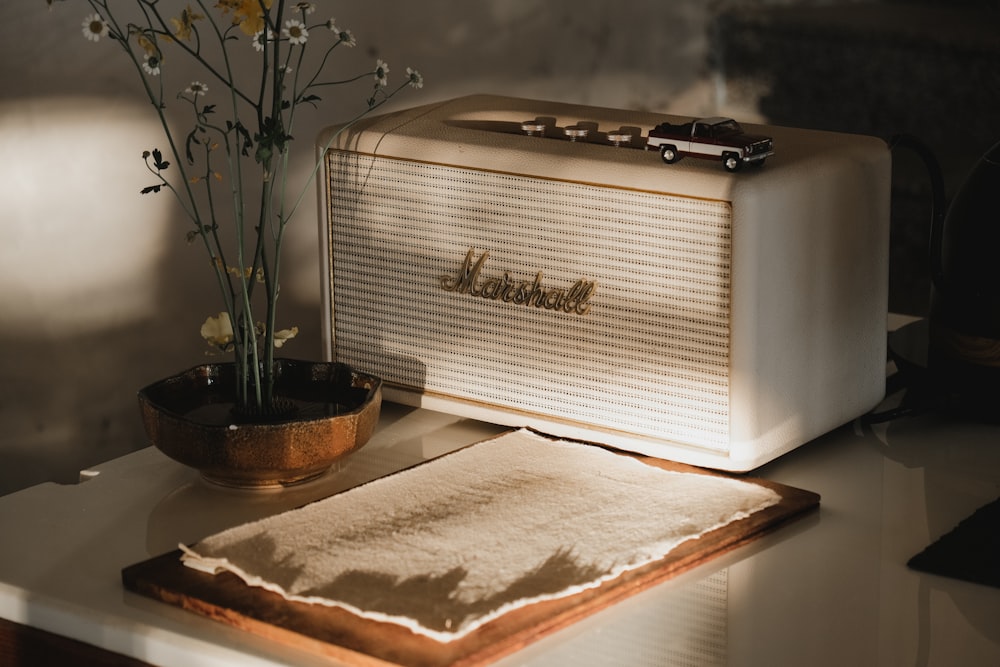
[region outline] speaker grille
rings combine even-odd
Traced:
[[[730,321],[731,205],[726,202],[332,150],[328,154],[331,285],[334,357],[379,375],[387,382],[411,389],[723,452],[728,451]],[[457,276],[469,251],[475,260],[487,252],[479,279],[539,280],[546,287],[568,289],[581,279],[597,283],[584,315],[443,290],[441,276]]]

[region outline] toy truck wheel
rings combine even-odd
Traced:
[[[671,164],[677,162],[680,157],[677,152],[676,147],[672,145],[662,145],[660,148],[660,154],[664,163]]]
[[[739,170],[742,164],[737,154],[729,152],[722,154],[722,161],[725,169],[730,172],[734,172]]]

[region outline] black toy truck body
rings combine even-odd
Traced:
[[[645,148],[659,150],[663,161],[670,164],[686,156],[720,160],[727,171],[738,171],[744,164],[761,165],[773,152],[772,138],[745,133],[737,122],[728,118],[703,118],[679,124],[661,123],[649,132]]]

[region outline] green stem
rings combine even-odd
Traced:
[[[175,140],[164,111],[162,81],[160,80],[158,95],[153,89],[139,59],[130,46],[129,40],[132,35],[131,24],[127,24],[123,30],[110,11],[106,2],[98,0],[88,0],[88,4],[108,22],[112,36],[133,63],[148,99],[155,109],[176,166],[181,175],[185,195],[183,199],[175,187],[167,184],[169,189],[180,204],[186,215],[190,218],[210,257],[216,257],[216,251],[204,233],[204,228],[197,204],[197,200],[193,192]],[[228,281],[224,266],[220,267],[213,261],[213,271],[221,291],[225,294]],[[145,8],[152,5],[140,1],[140,8],[149,23],[149,16]],[[136,34],[148,34],[145,29],[136,26]],[[151,30],[151,25],[146,28]]]
[[[265,413],[273,409],[274,347],[282,245],[286,226],[294,216],[324,164],[323,156],[341,133],[396,95],[408,82],[389,93],[377,85],[364,111],[358,114],[331,137],[294,202],[288,207],[290,147],[297,106],[304,101],[315,102],[310,90],[359,81],[372,72],[339,81],[319,81],[334,49],[344,41],[338,35],[309,77],[304,70],[306,44],[294,45],[280,35],[288,0],[275,0],[270,10],[263,0],[256,0],[265,24],[263,58],[256,101],[237,86],[229,50],[232,44],[246,45],[246,41],[233,39],[238,22],[222,29],[210,18],[211,31],[201,32],[186,9],[179,17],[191,34],[175,36],[177,25],[160,13],[160,0],[134,0],[142,25],[120,24],[109,8],[110,0],[87,0],[87,4],[107,22],[111,39],[117,42],[133,63],[150,103],[154,106],[181,182],[168,183],[157,163],[147,167],[171,193],[193,225],[206,250],[227,311],[233,326],[233,344],[239,379],[239,401],[241,408]],[[163,68],[160,46],[167,40],[205,70],[210,78],[228,88],[232,121],[221,127],[211,124],[207,107],[199,108],[197,97],[191,100],[197,124],[182,151],[167,122],[164,101],[164,78],[145,74],[143,52],[154,54]],[[217,132],[225,143],[236,239],[235,273],[228,264],[215,209],[211,144],[201,136]],[[253,157],[260,168],[260,207],[256,218],[256,242],[251,241],[247,211],[250,168],[245,168],[243,150],[257,144]],[[190,168],[184,163],[195,141],[204,142],[205,191],[192,186],[198,181],[187,176],[196,169],[193,156]],[[261,335],[252,312],[258,275],[262,277],[267,309]],[[193,0],[204,19],[220,8],[210,0]],[[209,35],[213,34],[222,55],[222,64],[209,62],[204,47],[215,54]],[[254,112],[257,132],[251,141],[251,125],[240,119]],[[287,67],[294,59],[296,66],[292,77]],[[141,37],[134,49],[131,41]],[[290,90],[283,88],[289,78]]]
[[[387,102],[409,84],[409,81],[399,86],[384,98],[358,114],[338,129],[327,141],[320,152],[320,158],[315,163],[285,220],[286,222],[292,218],[314,182],[320,170],[323,166],[326,153],[337,139],[346,131],[373,111]]]

